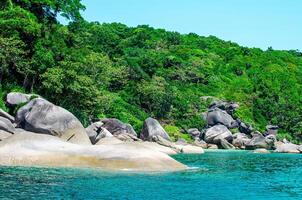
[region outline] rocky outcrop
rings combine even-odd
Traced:
[[[177,151],[180,152],[180,151],[175,145],[175,144],[159,135],[153,135],[151,139],[151,142],[155,142],[159,144],[160,145],[168,147]]]
[[[278,145],[277,144],[275,152],[280,153],[301,153],[300,148],[301,147],[295,144],[289,143],[282,143]]]
[[[208,147],[206,148],[211,149],[218,149],[218,146],[215,144],[208,144]]]
[[[239,104],[231,102],[223,101],[217,101],[217,100],[213,102],[209,107],[211,109],[220,108],[218,109],[225,110],[229,115],[233,115],[234,111],[238,108],[239,108]]]
[[[141,141],[140,140],[140,139],[135,136],[135,135],[127,133],[123,133],[125,134],[120,134],[116,136],[116,137],[122,141],[129,142]]]
[[[187,145],[188,143],[185,139],[181,138],[180,138],[174,143],[177,145]]]
[[[193,139],[198,139],[200,137],[201,133],[197,128],[190,128],[192,129],[188,129],[187,132]]]
[[[19,109],[17,113],[16,120],[18,126],[28,131],[44,134],[47,134],[59,137],[66,141],[78,144],[91,144],[89,139],[84,128],[78,119],[72,114],[68,111],[47,101],[47,100],[41,98],[37,98],[32,100],[28,103]]]
[[[96,144],[100,139],[107,137],[113,137],[113,136],[107,129],[103,128],[102,129],[103,122],[100,121],[98,122],[93,123],[85,129],[88,136],[92,144]]]
[[[16,134],[1,142],[0,143],[0,165],[11,166],[39,166],[62,167],[91,167],[108,170],[147,171],[175,171],[187,169],[187,167],[172,158],[166,154],[146,147],[138,143],[125,143],[111,144],[89,145],[81,145],[65,142],[59,138],[49,135],[29,133],[27,134]]]
[[[220,143],[219,141],[221,147],[224,149],[235,149],[235,147],[230,143],[226,140],[224,139],[220,139]]]
[[[171,141],[169,136],[167,133],[156,119],[150,118],[149,118],[145,120],[143,127],[143,129],[140,135],[140,138],[145,141],[153,141],[154,137],[155,136],[159,136],[166,140]]]
[[[220,140],[223,139],[227,140],[227,141],[231,142],[233,139],[232,133],[230,132],[226,126],[222,125],[216,125],[206,130],[204,137],[204,141],[208,143],[215,144],[220,144]]]
[[[0,109],[0,117],[6,118],[7,119],[11,121],[11,123],[14,123],[15,122],[15,118],[6,112],[4,110]]]
[[[102,127],[106,129],[111,133],[116,136],[122,134],[131,134],[135,136],[137,136],[137,134],[134,130],[132,126],[129,124],[124,123],[117,119],[111,118],[107,118],[109,119],[103,119],[99,120],[103,123]]]
[[[240,132],[246,134],[250,135],[254,130],[252,126],[243,122],[239,119],[237,119],[238,128]]]
[[[268,149],[273,149],[276,139],[274,136],[270,135],[265,137],[261,134],[257,133],[258,134],[254,134],[251,140],[247,143],[246,144],[246,149],[252,150],[261,148]]]
[[[237,133],[233,135],[233,143],[232,141],[233,146],[241,149],[245,149],[246,144],[249,143],[251,139],[245,134],[243,133]]]
[[[2,130],[8,132],[12,134],[15,132],[15,127],[13,123],[12,125],[12,123],[9,119],[2,117],[0,117],[0,130]]]
[[[197,139],[192,143],[196,146],[201,147],[205,149],[208,148],[208,144],[204,141],[199,139]]]
[[[213,126],[218,125],[218,124],[223,125],[229,128],[233,128],[237,127],[237,123],[232,117],[232,116],[225,111],[218,108],[214,108],[216,109],[211,109],[208,111],[206,119],[207,119],[207,123],[209,126]]]

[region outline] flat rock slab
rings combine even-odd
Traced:
[[[81,145],[65,142],[59,138],[47,135],[26,133],[27,134],[17,134],[1,142],[0,143],[0,165],[7,166],[37,166],[60,167],[90,167],[108,170],[144,171],[177,171],[187,169],[187,167],[172,158],[166,154],[143,146],[135,143],[124,143],[100,145]]]

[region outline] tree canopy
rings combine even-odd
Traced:
[[[284,51],[269,49],[265,50],[243,47],[235,43],[218,39],[214,36],[204,37],[193,33],[181,34],[160,29],[155,29],[146,25],[131,27],[118,23],[106,23],[88,22],[82,19],[80,12],[85,9],[80,0],[7,0],[0,3],[0,79],[3,93],[13,90],[37,93],[70,110],[86,124],[91,119],[97,117],[115,117],[132,124],[139,131],[143,121],[148,115],[165,121],[170,126],[178,126],[172,130],[204,126],[201,116],[209,104],[200,97],[210,96],[240,103],[240,107],[236,115],[262,131],[267,124],[278,124],[281,129],[279,136],[296,141],[302,141],[302,54],[299,50]],[[67,26],[60,24],[57,19],[58,14],[71,21]]]

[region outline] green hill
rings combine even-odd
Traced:
[[[4,97],[7,92],[18,90],[37,93],[72,112],[86,125],[90,119],[97,117],[113,117],[132,124],[137,131],[141,129],[143,120],[149,116],[155,117],[161,120],[171,134],[178,134],[179,130],[193,127],[201,128],[205,125],[201,117],[210,102],[202,100],[203,95],[240,103],[240,107],[235,115],[262,131],[267,124],[276,124],[280,126],[279,136],[295,141],[302,141],[302,54],[298,50],[288,51],[279,51],[269,48],[265,51],[257,48],[242,47],[235,43],[221,40],[213,36],[205,37],[193,33],[183,34],[157,29],[144,25],[133,28],[119,23],[105,24],[89,23],[82,19],[78,11],[84,9],[79,0],[58,1],[54,0],[19,1],[15,0],[8,0],[0,3],[0,66],[1,96]],[[71,23],[67,26],[61,24],[55,19],[58,13],[70,19]],[[4,103],[0,102],[0,106],[4,109]]]

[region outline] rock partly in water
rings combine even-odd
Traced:
[[[229,142],[231,142],[233,139],[232,133],[230,132],[226,126],[222,125],[216,125],[206,130],[204,137],[205,142],[208,143],[216,144],[220,144],[220,139],[224,139],[228,141]]]
[[[218,146],[215,144],[208,144],[207,147],[209,149],[218,149]]]
[[[268,149],[272,149],[274,147],[274,143],[272,139],[271,138],[267,138],[262,135],[257,133],[258,134],[254,134],[251,140],[247,143],[246,144],[246,149],[251,150],[253,150],[261,148]]]
[[[219,125],[217,124],[223,125],[229,128],[233,128],[237,127],[237,123],[232,117],[232,116],[225,111],[218,108],[216,108],[208,111],[207,116],[207,124],[211,126]]]
[[[84,128],[80,122],[73,114],[61,107],[55,105],[42,98],[37,98],[32,100],[18,110],[16,120],[18,127],[21,127],[25,130],[38,133],[51,135],[59,137],[66,141],[78,144],[91,144],[88,136]]]
[[[91,167],[108,170],[139,171],[175,171],[187,169],[187,167],[173,159],[166,154],[143,146],[138,143],[127,143],[92,145],[79,145],[70,143],[63,141],[59,138],[50,135],[36,134],[16,134],[1,142],[0,143],[0,165],[7,166],[37,166],[60,167]]]
[[[267,154],[271,152],[266,149],[262,148],[260,149],[256,149],[252,152],[254,153]]]
[[[111,133],[115,136],[122,134],[131,134],[135,136],[137,136],[137,134],[134,130],[132,126],[129,124],[124,123],[117,119],[112,118],[108,118],[106,119],[102,119],[101,122],[103,123],[102,127],[105,128]]]
[[[147,141],[153,141],[154,136],[159,136],[166,140],[171,141],[170,137],[157,120],[152,118],[147,118],[144,123],[142,133],[141,131],[140,137],[142,140]]]
[[[298,145],[290,143],[283,143],[278,145],[277,144],[275,152],[280,153],[300,153],[300,149],[299,151],[300,147]]]

